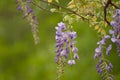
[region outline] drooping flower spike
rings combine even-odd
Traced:
[[[36,45],[37,44],[39,43],[38,30],[38,24],[36,16],[34,15],[34,11],[32,9],[28,4],[27,6],[27,3],[31,3],[33,1],[31,0],[24,0],[26,1],[20,0],[16,0],[16,1],[18,5],[18,9],[17,7],[18,10],[23,12],[23,18],[26,18],[31,26],[32,28],[33,37]]]
[[[109,32],[111,35],[112,36],[111,41],[116,44],[117,48],[118,55],[120,55],[120,9],[117,9],[115,12],[115,16],[114,14],[113,19],[115,20],[111,21],[110,25],[111,23],[112,28]]]
[[[75,40],[74,40],[77,36],[75,31],[71,31],[66,27],[65,23],[61,22],[57,24],[59,25],[56,27],[55,26],[56,32],[56,37],[55,35],[56,43],[56,62],[58,62],[59,58],[59,57],[63,56],[67,59],[69,54],[70,54],[74,55],[71,57],[74,57],[70,60],[68,60],[68,64],[71,65],[75,64],[75,60],[73,59],[79,59],[79,57],[77,53],[78,51],[77,47],[75,47]]]
[[[108,35],[107,35],[103,37],[102,40],[101,39],[98,43],[97,41],[98,46],[95,50],[94,59],[99,58],[99,60],[96,66],[98,72],[104,80],[113,80],[113,75],[111,74],[113,66],[112,63],[104,58],[105,55],[104,54],[105,51],[107,56],[110,55],[110,52],[112,48],[112,44],[109,44],[107,48],[106,45],[108,44],[106,44],[109,39],[110,39],[112,38]]]

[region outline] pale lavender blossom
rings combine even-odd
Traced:
[[[29,14],[33,12],[33,10],[28,6],[26,6],[27,10],[28,15]]]
[[[114,44],[117,40],[117,39],[113,37],[112,39],[111,37],[111,40]]]
[[[79,50],[75,47],[73,47],[72,50],[73,53],[77,53],[78,51]]]
[[[113,21],[109,24],[113,27],[116,27],[117,23],[114,21]]]
[[[79,58],[78,54],[74,53],[74,59],[79,59]]]
[[[75,39],[76,37],[76,32],[71,32],[70,31],[69,36],[71,39]]]
[[[23,12],[24,13],[22,18],[25,19],[23,18],[27,18],[28,21],[32,28],[33,37],[36,45],[37,44],[39,43],[38,28],[37,30],[38,26],[38,23],[33,11],[33,10],[27,3],[27,2],[31,2],[33,0],[24,0],[26,1],[22,0],[16,0],[16,2],[18,6],[18,10]]]
[[[22,11],[22,9],[20,5],[18,5],[17,9],[20,11]]]
[[[56,52],[55,50],[56,54],[56,62],[58,62],[58,58],[63,56],[64,57],[67,59],[69,54],[71,54],[70,52],[71,50],[74,55],[73,58],[75,59],[79,59],[79,57],[77,53],[78,51],[77,47],[75,47],[75,42],[76,41],[72,40],[76,38],[76,32],[75,31],[65,30],[67,29],[65,23],[61,22],[57,24],[59,25],[56,27],[55,26],[56,32],[56,37],[55,35],[56,43]],[[68,64],[71,65],[75,64],[75,61],[74,60],[70,60],[69,59]]]
[[[68,60],[68,64],[72,66],[73,65],[75,64],[75,60]]]
[[[115,14],[113,18],[114,20],[111,22],[112,30],[108,32],[112,35],[111,41],[116,44],[117,48],[117,52],[120,53],[120,9],[116,9]]]
[[[113,30],[109,30],[109,34],[114,34],[114,31]]]
[[[106,55],[110,55],[110,50],[112,49],[112,45],[110,44],[106,50]]]

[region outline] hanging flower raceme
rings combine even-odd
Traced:
[[[18,5],[18,9],[17,7],[18,10],[23,12],[24,16],[23,14],[23,18],[27,18],[28,21],[32,28],[33,37],[36,45],[37,44],[39,43],[38,31],[37,27],[38,29],[38,23],[36,17],[34,16],[34,12],[31,8],[31,7],[26,4],[33,2],[31,1],[33,0],[24,0],[26,1],[20,0],[16,0],[16,1]]]
[[[109,35],[103,37],[102,40],[97,43],[99,45],[98,48],[95,49],[95,53],[94,58],[98,58],[99,56],[99,61],[97,65],[96,66],[96,67],[98,71],[98,73],[100,73],[104,80],[105,78],[105,80],[108,79],[113,80],[114,77],[113,76],[111,73],[113,67],[112,63],[105,59],[103,53],[105,50],[106,54],[106,55],[110,55],[110,52],[112,48],[112,44],[109,44],[107,48],[106,45],[106,43],[108,39],[112,41],[111,42],[116,44],[117,48],[117,51],[119,54],[120,57],[120,9],[118,9],[115,11],[115,15],[113,17],[114,19],[115,20],[111,21],[110,26],[111,24],[112,28],[113,29],[109,30]]]
[[[111,41],[116,44],[117,48],[117,52],[118,52],[120,56],[120,9],[118,9],[115,11],[115,15],[113,16],[114,20],[110,23],[112,27],[112,31],[111,29],[109,32],[112,36]]]
[[[98,43],[97,41],[98,46],[95,50],[95,55],[94,56],[95,60],[97,58],[99,58],[99,60],[96,66],[98,72],[104,80],[113,80],[114,77],[113,76],[111,73],[113,67],[112,63],[108,61],[108,60],[104,58],[104,54],[103,54],[105,51],[107,56],[110,55],[110,52],[112,48],[112,46],[110,43],[107,48],[106,46],[107,44],[107,42],[111,37],[108,35],[107,35],[103,37],[102,40],[101,39]]]
[[[66,27],[65,23],[61,22],[57,24],[59,25],[56,27],[55,26],[56,32],[56,37],[55,35],[56,43],[56,62],[58,62],[60,57],[65,57],[67,60],[69,54],[71,57],[71,58],[72,59],[68,60],[68,64],[71,65],[75,64],[75,59],[79,59],[79,57],[77,53],[78,51],[77,47],[75,47],[75,43],[76,43],[74,40],[76,37],[77,36],[75,31],[71,31]]]

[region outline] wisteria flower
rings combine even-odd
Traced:
[[[69,54],[73,54],[74,55],[73,58],[75,59],[79,59],[79,57],[77,53],[78,51],[77,47],[75,47],[75,40],[74,40],[76,37],[77,36],[75,31],[71,31],[68,29],[67,28],[65,24],[66,23],[61,22],[57,24],[59,25],[56,27],[55,26],[56,32],[56,37],[55,35],[56,43],[56,62],[58,62],[60,56],[61,58],[62,56],[66,58],[67,59]],[[68,64],[71,65],[75,64],[75,60],[71,59],[72,60],[68,60]]]

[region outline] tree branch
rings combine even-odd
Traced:
[[[104,21],[107,22],[108,25],[110,25],[110,23],[107,19],[107,9],[109,6],[109,5],[113,6],[117,9],[119,9],[119,7],[112,3],[112,0],[108,0],[104,7]]]

